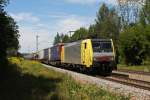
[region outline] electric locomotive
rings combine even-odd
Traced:
[[[64,66],[75,67],[73,68],[78,68],[83,71],[95,72],[101,74],[110,74],[115,67],[115,54],[114,47],[112,39],[84,39],[86,40],[82,40],[75,42],[69,43],[67,44],[62,47],[61,60],[61,64],[63,64]]]

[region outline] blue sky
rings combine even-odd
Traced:
[[[21,47],[20,50],[22,52],[34,52],[36,47],[36,40],[35,38],[38,33],[39,37],[39,49],[47,48],[48,47],[52,46],[53,41],[55,36],[57,32],[67,34],[68,31],[73,31],[81,27],[85,27],[88,28],[90,24],[94,23],[94,19],[96,18],[96,13],[98,10],[101,4],[105,2],[109,5],[116,5],[116,0],[10,0],[10,4],[6,7],[7,12],[16,20],[18,25],[19,25],[19,29],[20,39],[19,39]]]

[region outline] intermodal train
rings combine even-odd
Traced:
[[[36,59],[37,59],[44,63],[49,64],[56,66],[67,67],[71,69],[79,69],[80,71],[87,72],[94,72],[94,73],[106,75],[111,74],[113,69],[116,69],[115,57],[115,53],[114,46],[112,39],[83,39],[85,40],[80,40],[75,42],[69,43],[60,43],[52,47],[44,49],[36,53]]]

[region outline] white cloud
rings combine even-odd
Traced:
[[[33,16],[33,14],[29,13],[21,13],[13,14],[15,13],[10,13],[10,17],[11,16],[18,22],[26,21],[31,22],[38,22],[40,19],[37,17]]]
[[[83,27],[88,28],[90,24],[92,24],[94,22],[94,18],[90,17],[92,18],[80,16],[71,15],[73,16],[68,16],[68,18],[61,19],[58,23],[57,26],[57,28],[60,30],[57,32],[62,33],[67,33],[69,31],[74,31],[80,28],[81,27]]]
[[[52,34],[49,34],[49,30],[45,30],[41,29],[37,30],[34,30],[34,27],[22,26],[24,27],[20,27],[20,39],[19,39],[21,47],[20,51],[23,52],[35,52],[36,50],[36,35],[39,35],[39,50],[46,48],[51,46],[53,41],[53,37]]]
[[[65,33],[68,31],[73,31],[78,28],[82,26],[84,23],[84,22],[79,19],[75,18],[71,17],[73,18],[68,18],[61,20],[60,21],[58,24],[58,26],[60,30],[58,31]]]
[[[67,34],[68,31],[75,31],[75,30],[80,28],[81,27],[87,27],[94,22],[94,18],[93,17],[89,17],[76,15],[72,15],[65,13],[60,13],[50,14],[50,17],[52,14],[55,19],[55,21],[52,17],[51,20],[50,19],[49,22],[46,22],[40,21],[42,20],[46,21],[43,19],[32,15],[34,14],[26,13],[19,13],[15,14],[11,13],[10,15],[18,22],[20,34],[20,39],[19,39],[21,47],[20,50],[20,52],[35,52],[36,50],[36,36],[38,33],[39,37],[39,50],[49,47],[51,47],[55,36],[57,32]],[[52,20],[55,22],[53,23],[50,22]]]
[[[39,39],[40,44],[39,45],[39,50],[47,47],[51,45],[50,43],[54,42],[53,41],[53,35],[52,37],[50,33],[49,35],[49,29],[48,25],[45,24],[40,21],[40,18],[37,17],[30,13],[21,13],[13,14],[15,13],[10,13],[10,17],[11,16],[18,22],[19,28],[19,32],[20,36],[19,41],[21,46],[20,51],[23,52],[35,52],[36,48],[36,35],[38,34],[40,36]]]
[[[72,15],[71,17],[71,15],[66,18],[62,18],[56,21],[56,24],[52,26],[46,25],[48,24],[43,24],[39,23],[35,25],[29,26],[21,26],[19,30],[20,30],[20,34],[21,36],[19,40],[20,42],[21,47],[20,51],[23,52],[35,52],[36,50],[36,36],[38,33],[39,37],[39,50],[49,47],[51,47],[54,39],[54,35],[55,36],[57,32],[62,33],[67,33],[69,31],[73,31],[81,27],[85,27],[87,28],[93,21],[94,23],[93,18],[84,17],[82,16],[78,16]],[[46,26],[52,27],[52,30],[49,30]]]

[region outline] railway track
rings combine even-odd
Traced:
[[[111,76],[104,77],[100,76],[96,76],[96,77],[111,81],[126,85],[131,86],[142,89],[150,91],[150,82],[143,81],[134,79],[130,79],[128,75],[125,75],[121,74],[123,75],[119,74],[121,75],[117,74],[113,74],[113,72]]]
[[[95,75],[91,75],[89,76],[93,76],[97,78],[105,79],[106,80],[115,82],[126,85],[138,88],[150,91],[150,82],[140,80],[132,79],[130,77],[128,73],[123,73],[125,72],[121,73],[123,72],[119,73],[112,71],[114,72],[110,75],[112,76],[102,77],[104,76]],[[72,72],[76,72],[78,71],[74,71]],[[69,70],[68,68],[67,70]],[[70,71],[72,71],[71,69]],[[78,73],[80,73],[79,71]]]
[[[123,95],[128,96],[130,95],[131,98],[133,98],[133,100],[150,100],[150,84],[149,82],[145,82],[137,80],[132,80],[131,78],[131,81],[127,75],[119,75],[113,74],[110,76],[104,77],[97,75],[98,76],[94,75],[90,75],[84,74],[74,71],[67,70],[63,68],[59,68],[47,65],[43,65],[46,67],[54,70],[55,71],[56,71],[70,75],[72,78],[79,82],[86,84],[88,83],[93,84],[99,86],[104,89],[114,93],[118,93]]]
[[[132,79],[131,80],[130,75],[134,76],[130,73],[130,74],[124,72],[116,73],[117,72],[112,72],[111,76],[103,77],[104,76],[95,75],[95,77],[103,79],[110,81],[116,82],[122,84],[134,87],[141,89],[142,89],[150,91],[150,82],[148,81],[143,81],[144,79],[142,80],[138,80],[138,76],[134,79]],[[144,75],[148,75],[150,78],[150,74],[143,74],[135,73],[133,74]],[[92,76],[94,75],[89,75]]]
[[[116,71],[128,73],[134,74],[132,73],[136,74],[149,75],[150,77],[150,72],[138,71],[129,70],[125,69],[119,69]]]
[[[120,76],[132,79],[141,81],[150,82],[150,73],[145,72],[147,73],[143,72],[131,71],[120,71],[116,70],[118,71],[113,71],[112,74],[114,76]]]

